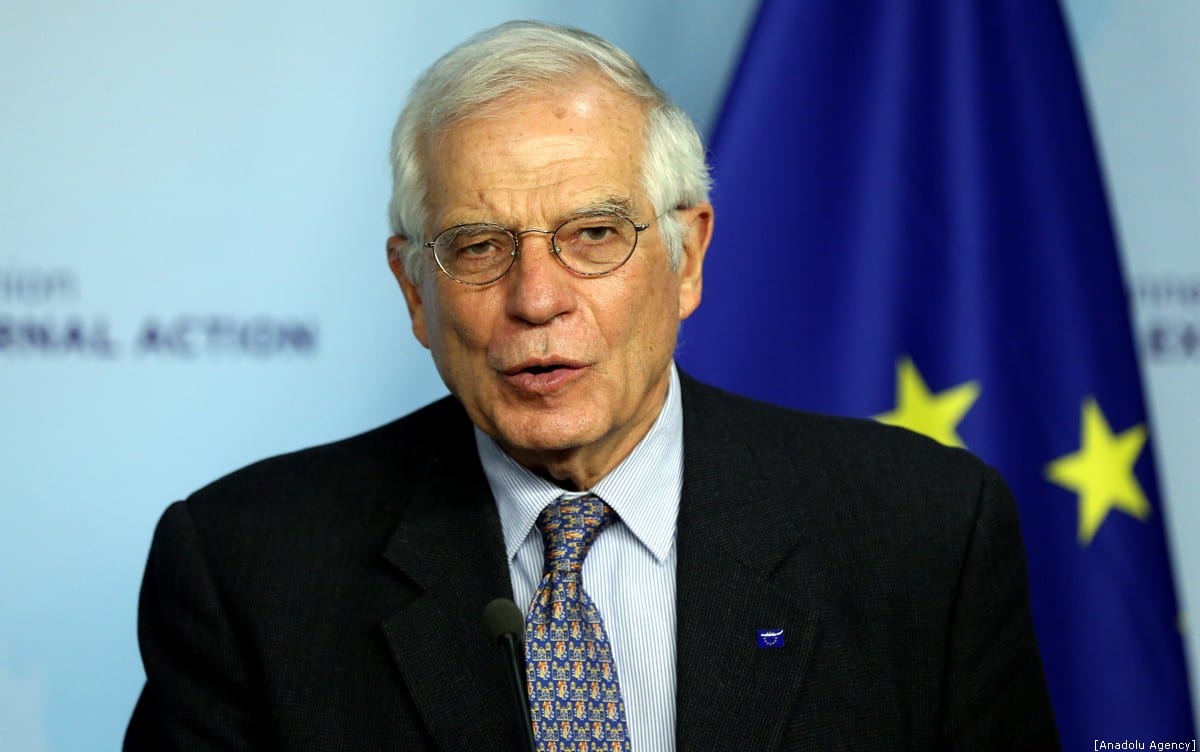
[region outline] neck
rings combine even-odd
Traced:
[[[583,491],[591,489],[630,455],[654,425],[665,405],[669,381],[669,377],[652,393],[650,402],[653,406],[641,420],[635,421],[589,444],[561,449],[539,450],[518,448],[500,443],[503,450],[524,467],[568,491]]]

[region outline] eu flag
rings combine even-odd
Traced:
[[[1054,0],[954,0],[903,2],[764,0],[712,139],[718,229],[706,263],[705,303],[683,329],[680,360],[694,374],[738,392],[798,408],[878,418],[971,450],[1002,471],[1018,498],[1041,652],[1065,749],[1092,749],[1093,740],[1191,740],[1194,735],[1181,633],[1128,308],[1099,169],[1064,22]]]

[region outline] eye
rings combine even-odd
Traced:
[[[558,230],[556,239],[560,259],[572,270],[587,275],[603,274],[613,270],[628,258],[636,243],[636,227],[628,218],[621,214],[605,212],[579,216],[563,224]]]
[[[467,283],[481,283],[495,278],[512,260],[513,243],[509,234],[503,229],[493,225],[463,225],[446,230],[435,240],[434,249],[438,263],[451,277]]]
[[[629,220],[619,215],[608,213],[599,213],[578,217],[565,223],[558,231],[558,239],[565,248],[569,248],[578,253],[590,253],[597,249],[604,248],[615,245],[624,245],[633,229]]]
[[[615,218],[585,218],[572,227],[572,236],[577,240],[584,243],[593,244],[608,242],[614,240],[620,233]]]
[[[463,257],[481,256],[491,254],[502,251],[495,238],[485,238],[469,242],[465,242],[455,245],[453,252],[456,256]]]
[[[469,225],[451,229],[436,240],[436,247],[440,256],[447,260],[463,260],[470,261],[507,254],[511,251],[511,239],[504,231],[488,225]]]
[[[579,234],[583,240],[591,242],[601,242],[609,239],[617,232],[615,227],[611,225],[599,224],[601,225],[590,225],[580,229]]]

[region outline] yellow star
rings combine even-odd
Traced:
[[[1079,451],[1059,458],[1048,465],[1046,471],[1049,480],[1079,494],[1078,539],[1083,546],[1089,545],[1111,509],[1119,509],[1143,521],[1152,510],[1134,474],[1134,466],[1146,441],[1146,430],[1140,423],[1115,436],[1095,399],[1090,397],[1084,401],[1082,409],[1081,444]]]
[[[948,446],[963,447],[963,441],[957,433],[957,426],[979,396],[980,388],[978,381],[970,381],[935,394],[931,393],[920,373],[910,359],[906,357],[898,360],[896,376],[896,407],[891,411],[874,417],[880,422],[909,429],[934,439]]]

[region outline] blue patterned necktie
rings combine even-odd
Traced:
[[[582,587],[582,563],[600,530],[616,516],[612,509],[594,495],[560,499],[541,512],[537,524],[543,536],[546,569],[526,619],[526,657],[532,725],[540,752],[630,752],[624,705],[619,688],[611,647],[598,610]]]

